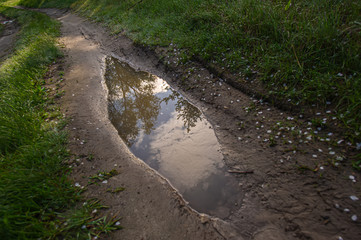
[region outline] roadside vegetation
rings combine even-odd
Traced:
[[[212,0],[179,0],[175,1],[161,0],[126,0],[103,1],[91,0],[44,1],[36,0],[22,0],[19,4],[27,6],[54,7],[71,7],[82,14],[107,25],[115,33],[123,32],[137,42],[145,45],[176,46],[184,51],[179,61],[184,62],[195,56],[207,62],[213,63],[239,75],[240,81],[263,81],[268,96],[275,97],[295,106],[309,106],[319,109],[332,110],[342,124],[348,138],[355,144],[361,141],[361,62],[360,58],[361,48],[361,2],[350,0],[329,0],[307,1],[278,0],[274,1],[250,0],[218,1]]]
[[[21,27],[13,53],[0,64],[0,233],[1,239],[89,239],[93,236],[119,228],[115,224],[117,219],[108,219],[97,215],[93,210],[105,207],[97,201],[93,200],[83,203],[80,195],[82,189],[72,185],[68,178],[69,168],[64,161],[70,158],[66,146],[66,133],[63,129],[65,125],[64,119],[44,87],[45,82],[43,78],[48,69],[48,66],[61,56],[56,40],[59,35],[60,24],[43,14],[4,6],[0,0],[0,14],[16,21]]]

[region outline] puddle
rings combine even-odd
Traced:
[[[106,70],[105,77],[107,86],[109,90],[109,111],[110,119],[121,137],[133,153],[169,180],[174,187],[181,193],[190,206],[198,211],[222,218],[227,217],[236,203],[241,201],[238,190],[238,182],[225,169],[220,148],[213,130],[198,108],[191,104],[163,80],[152,74],[135,70],[128,65],[110,56],[106,60]]]

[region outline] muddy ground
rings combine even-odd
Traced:
[[[227,79],[221,79],[196,62],[181,64],[177,60],[179,51],[176,47],[148,49],[134,45],[129,39],[122,35],[110,36],[105,29],[70,13],[56,10],[44,10],[62,23],[62,36],[60,41],[64,48],[65,59],[54,68],[53,76],[65,79],[59,85],[64,94],[59,100],[65,115],[69,120],[70,149],[73,154],[72,163],[74,182],[86,187],[85,196],[89,198],[97,198],[110,208],[103,213],[121,217],[120,223],[125,229],[111,233],[108,239],[361,239],[361,204],[360,174],[352,168],[350,158],[354,150],[341,136],[327,128],[320,129],[306,116],[282,111],[261,100],[245,94],[227,84]],[[104,81],[104,60],[106,55],[112,55],[140,70],[150,72],[163,78],[201,109],[214,128],[222,149],[224,160],[230,170],[251,171],[251,174],[235,174],[239,182],[239,190],[244,196],[235,203],[234,210],[224,219],[203,215],[193,211],[166,180],[131,154],[108,119],[107,104],[107,90]],[[103,171],[109,172],[115,168],[119,173],[104,183],[88,185],[89,178]],[[331,126],[337,124],[332,111],[325,110],[314,115]],[[112,193],[106,190],[124,186],[125,191]],[[59,76],[58,71],[64,71],[64,76]]]
[[[4,60],[9,54],[11,51],[14,44],[15,37],[19,30],[19,26],[14,20],[8,19],[0,14],[0,25],[4,26],[3,27],[3,31],[0,34],[0,62]]]

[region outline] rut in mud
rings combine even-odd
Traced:
[[[227,172],[224,166],[223,159],[217,139],[211,126],[199,109],[190,103],[175,90],[170,87],[164,80],[146,72],[136,71],[127,64],[109,56],[106,60],[105,80],[109,91],[109,111],[110,119],[123,140],[134,154],[169,180],[172,185],[178,190],[195,210],[222,218],[228,217],[233,209],[241,202],[237,180]]]
[[[71,143],[70,148],[74,154],[73,173],[74,180],[83,185],[87,185],[87,178],[101,171],[110,171],[115,168],[121,173],[113,177],[105,184],[88,186],[85,196],[98,198],[111,208],[106,213],[123,216],[121,224],[126,228],[113,234],[110,239],[278,239],[359,239],[361,235],[360,221],[357,215],[360,211],[360,174],[352,169],[348,157],[352,150],[340,136],[325,129],[317,129],[309,119],[276,109],[270,104],[246,95],[228,85],[226,79],[220,79],[199,64],[189,63],[181,66],[172,61],[172,57],[165,57],[165,61],[171,64],[165,65],[159,59],[167,55],[167,49],[161,47],[151,51],[138,48],[129,40],[123,36],[110,36],[100,27],[85,21],[69,13],[61,14],[57,11],[47,10],[48,14],[55,16],[63,23],[63,34],[62,41],[66,47],[65,78],[65,95],[61,100],[67,115],[71,120],[69,126]],[[245,175],[235,173],[237,180],[237,192],[241,193],[237,203],[225,221],[200,215],[189,207],[167,181],[131,154],[108,118],[107,103],[108,90],[104,82],[103,76],[105,72],[105,56],[116,55],[122,61],[130,64],[139,70],[149,72],[166,80],[175,89],[199,107],[213,126],[220,144],[225,163],[229,169],[237,171],[250,171],[254,173]],[[120,186],[125,187],[126,191],[118,194],[108,193],[106,189]],[[334,120],[331,115],[325,117],[332,125]],[[89,158],[89,154],[95,157]]]

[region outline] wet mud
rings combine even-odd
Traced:
[[[66,116],[71,119],[69,126],[71,143],[70,148],[74,153],[74,180],[86,186],[87,178],[101,171],[116,168],[122,173],[110,179],[107,185],[91,186],[85,193],[87,197],[98,197],[110,206],[109,214],[118,214],[123,217],[121,223],[125,228],[121,232],[113,234],[109,239],[326,239],[361,239],[360,204],[361,195],[360,174],[352,168],[353,147],[338,133],[314,125],[312,119],[281,110],[264,101],[245,94],[227,84],[227,79],[218,78],[197,61],[180,64],[177,59],[181,52],[176,46],[149,48],[137,46],[123,35],[111,36],[102,28],[73,15],[55,10],[47,10],[48,14],[58,18],[63,24],[63,42],[66,47],[65,94],[62,100]],[[104,57],[112,55],[130,65],[135,71],[150,73],[165,80],[178,92],[201,110],[215,132],[224,158],[225,167],[237,180],[237,190],[243,195],[234,202],[234,207],[223,221],[218,218],[200,214],[193,210],[166,180],[128,150],[129,145],[136,147],[138,137],[120,137],[125,128],[117,131],[108,118],[108,89],[103,78],[106,70]],[[313,117],[323,116],[322,120],[335,127],[337,123],[331,110]],[[127,190],[117,195],[105,192],[108,187],[124,186]],[[161,172],[163,163],[153,158],[143,160]],[[137,134],[145,131],[148,122],[141,123],[137,121],[131,124],[139,129]],[[163,119],[161,113],[158,109],[157,120]],[[180,128],[187,129],[183,122]],[[125,136],[136,136],[130,132]],[[161,144],[167,143],[167,138]],[[119,108],[116,103],[114,109]]]

